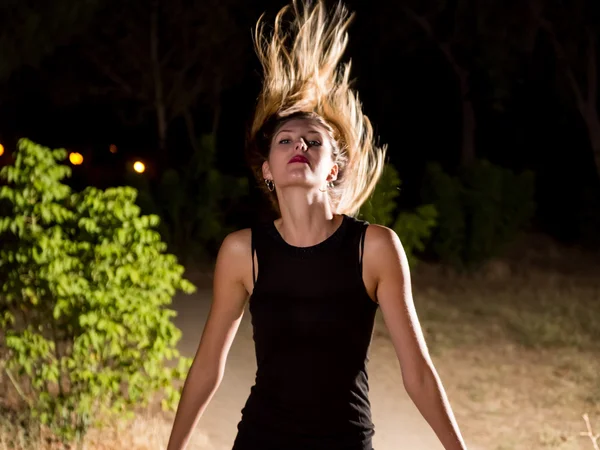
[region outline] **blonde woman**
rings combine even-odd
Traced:
[[[221,245],[215,268],[213,302],[196,355],[186,381],[174,423],[168,450],[184,449],[195,426],[222,380],[227,356],[241,320],[247,299],[252,319],[257,362],[256,379],[241,415],[233,450],[371,450],[374,427],[371,417],[366,363],[376,311],[380,306],[399,360],[405,389],[447,450],[466,449],[439,378],[429,356],[413,304],[407,259],[397,236],[392,230],[356,219],[355,214],[374,189],[381,173],[386,149],[375,146],[371,125],[349,83],[349,64],[339,63],[348,41],[347,28],[351,16],[341,4],[328,14],[322,2],[302,6],[295,2],[278,13],[271,33],[266,32],[261,18],[256,29],[256,49],[264,70],[264,80],[248,142],[248,160],[279,216],[276,221],[231,233]]]

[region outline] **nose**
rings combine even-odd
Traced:
[[[295,150],[305,151],[309,148],[308,147],[304,141],[303,139],[299,139],[296,143],[295,148]]]

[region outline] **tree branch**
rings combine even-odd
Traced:
[[[537,38],[543,15],[544,6],[542,0],[528,0],[526,4],[526,8],[528,12],[530,22],[528,28],[528,34],[525,47],[526,47],[527,53],[532,54],[535,48]]]
[[[159,6],[159,0],[153,0],[152,5],[150,35],[150,42],[152,69],[152,74],[154,86],[154,101],[157,119],[159,146],[161,153],[165,151],[166,147],[167,131],[168,123],[166,115],[166,108],[164,99],[163,82],[160,63],[159,52],[158,20]]]
[[[200,148],[198,144],[198,137],[196,134],[193,117],[191,113],[189,108],[185,108],[183,114],[185,120],[187,132],[188,132],[188,137],[191,145],[195,153],[197,154],[200,152]]]
[[[588,97],[587,102],[589,106],[595,108],[598,97],[598,77],[596,43],[594,33],[588,28],[586,32],[588,39],[587,83],[588,93],[587,91]]]
[[[171,85],[171,88],[168,93],[166,97],[168,105],[175,102],[175,97],[177,93],[181,91],[185,78],[194,65],[197,63],[205,49],[202,44],[198,42],[191,55],[187,55],[184,59],[188,62],[179,70],[178,70]],[[202,77],[198,77],[199,80]]]
[[[133,98],[143,101],[147,101],[149,100],[141,91],[135,90],[122,78],[113,71],[110,66],[104,63],[95,55],[91,52],[88,52],[88,56],[97,68],[111,81],[122,91]]]
[[[430,39],[436,44],[447,60],[461,81],[461,85],[468,75],[468,71],[459,64],[452,51],[450,43],[442,41],[436,35],[429,21],[424,17],[416,13],[410,8],[404,5],[403,8],[408,17],[417,23],[425,32]]]
[[[32,403],[26,396],[21,389],[16,379],[8,368],[9,367],[4,367],[5,372],[7,375],[13,386],[22,400],[31,408],[33,406]]]
[[[546,31],[549,36],[556,54],[557,59],[563,65],[563,69],[572,90],[575,96],[577,107],[585,118],[587,103],[583,95],[581,87],[578,82],[566,55],[565,51],[555,32],[554,27],[550,21],[542,17],[540,17],[540,26]]]
[[[598,444],[598,442],[600,438],[600,434],[594,434],[589,418],[588,414],[587,413],[583,415],[583,418],[585,422],[587,430],[586,432],[581,432],[580,435],[586,437],[587,437],[591,440],[594,450],[600,450],[600,448]]]

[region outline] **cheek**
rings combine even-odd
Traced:
[[[280,170],[287,162],[286,156],[285,152],[278,148],[273,148],[270,153],[268,159],[268,163],[270,168],[272,172],[276,172]]]
[[[281,148],[277,147],[273,147],[270,152],[268,158],[269,163],[274,163],[280,160],[281,160],[282,153]]]
[[[326,148],[320,150],[318,157],[318,161],[319,166],[328,171],[330,170],[334,163],[333,155],[331,150]]]

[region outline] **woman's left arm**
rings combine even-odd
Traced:
[[[365,269],[376,279],[376,297],[380,307],[400,364],[405,389],[416,406],[436,434],[446,450],[467,450],[442,384],[430,357],[413,302],[409,266],[402,244],[394,231],[378,225],[369,225],[365,239],[364,260]]]

